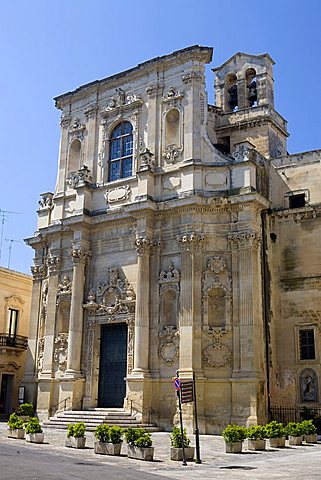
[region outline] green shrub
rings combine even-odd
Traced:
[[[110,443],[114,444],[118,444],[122,442],[123,430],[121,427],[117,426],[111,426],[109,431]]]
[[[304,434],[304,429],[301,423],[290,422],[286,425],[285,430],[287,435],[296,437],[301,436]]]
[[[27,434],[42,433],[42,428],[38,419],[39,418],[34,417],[30,417],[27,423],[26,424],[25,429]]]
[[[313,421],[311,420],[305,420],[301,422],[301,423],[303,434],[304,435],[308,435],[315,434],[317,433],[317,429],[313,423]]]
[[[275,421],[271,421],[271,422],[265,425],[266,435],[267,438],[282,438],[284,435],[285,437],[285,430],[282,423],[279,423]]]
[[[222,433],[222,435],[226,443],[230,443],[241,442],[246,438],[247,434],[247,430],[245,427],[234,425],[228,425]]]
[[[33,417],[34,413],[34,409],[33,404],[29,403],[25,403],[20,405],[17,411],[17,415],[22,416],[28,416]]]
[[[95,439],[96,437],[97,441],[105,443],[109,443],[110,439],[110,428],[108,425],[104,424],[97,426],[94,431]]]
[[[139,437],[139,438],[135,440],[134,445],[138,447],[145,448],[151,447],[153,444],[153,442],[150,434],[148,433],[144,433],[144,434]]]
[[[182,437],[181,430],[178,426],[173,426],[172,432],[170,436],[171,440],[171,446],[177,448],[182,448]],[[187,435],[186,430],[185,428],[183,431],[183,435],[184,447],[188,447],[190,443],[190,440]]]
[[[125,436],[126,442],[130,445],[134,445],[136,440],[141,437],[147,433],[145,429],[141,428],[129,428],[125,430]]]
[[[266,430],[265,426],[262,426],[259,425],[255,426],[251,426],[251,427],[247,429],[247,438],[251,439],[252,440],[262,440],[266,438]]]
[[[15,429],[24,428],[24,423],[21,419],[16,413],[12,413],[10,416],[7,424],[10,429]]]
[[[86,427],[84,423],[85,422],[77,422],[79,423],[72,424],[68,424],[67,437],[83,438],[85,437],[85,433]]]

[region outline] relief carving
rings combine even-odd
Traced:
[[[231,352],[229,348],[225,345],[219,345],[213,344],[205,348],[203,352],[203,357],[205,364],[209,367],[221,367],[225,366],[230,365],[231,361]]]
[[[68,334],[62,333],[55,338],[54,342],[55,346],[54,355],[54,359],[56,363],[58,366],[58,370],[62,372],[64,372],[66,368],[67,364],[68,348]]]
[[[183,147],[179,146],[175,144],[172,144],[167,146],[163,153],[163,158],[165,159],[167,163],[172,164],[176,162],[183,151]]]
[[[159,351],[160,360],[168,366],[172,366],[178,359],[179,353],[179,332],[176,327],[172,326],[164,326],[162,330],[158,334],[160,339],[162,339],[160,344]]]
[[[131,186],[127,185],[107,190],[104,196],[106,203],[115,203],[119,201],[128,199],[130,195],[131,191],[130,187]]]
[[[44,339],[43,337],[38,339],[38,358],[37,360],[38,372],[40,372],[43,370],[43,366],[44,348]]]
[[[91,184],[93,180],[91,174],[90,176],[90,171],[86,165],[82,165],[82,166],[79,170],[72,172],[69,173],[66,183],[70,188],[74,189],[78,187],[83,186],[86,184]]]

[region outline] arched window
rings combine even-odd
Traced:
[[[250,107],[254,107],[257,106],[258,101],[257,90],[257,86],[256,71],[252,68],[251,68],[247,70],[246,75],[247,96],[249,105]]]
[[[122,178],[130,177],[132,174],[133,152],[133,139],[132,126],[130,122],[124,121],[117,125],[113,130],[110,137],[109,154],[108,182]]]
[[[230,111],[237,111],[238,109],[238,93],[237,82],[237,78],[235,74],[231,74],[227,76],[226,81],[226,90],[227,96],[226,109]]]

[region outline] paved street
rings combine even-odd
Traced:
[[[170,445],[168,433],[154,433],[155,457],[155,462],[144,462],[132,460],[126,457],[127,447],[123,444],[122,457],[112,457],[93,454],[93,433],[87,433],[87,448],[83,450],[73,450],[64,447],[65,431],[53,430],[46,430],[45,445],[28,444],[24,441],[6,438],[6,427],[5,423],[0,423],[0,480],[15,480],[19,478],[26,480],[117,480],[131,480],[136,479],[149,480],[176,479],[207,480],[211,479],[228,480],[237,480],[250,479],[254,480],[287,479],[321,480],[321,444],[287,448],[278,450],[270,448],[265,452],[250,452],[245,448],[244,453],[239,455],[225,454],[223,438],[216,436],[201,436],[202,466],[190,462],[185,468],[178,462],[169,461],[169,453]]]

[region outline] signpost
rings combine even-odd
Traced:
[[[181,404],[187,403],[194,402],[195,431],[194,429],[196,443],[196,458],[195,463],[202,463],[200,456],[199,430],[198,427],[197,412],[196,389],[195,375],[193,372],[193,379],[188,381],[180,381],[179,376],[178,370],[176,373],[176,377],[173,378],[175,389],[177,393],[179,404],[180,422],[182,439],[184,438],[183,433],[182,406],[181,408]],[[186,465],[185,452],[183,443],[183,465]]]

